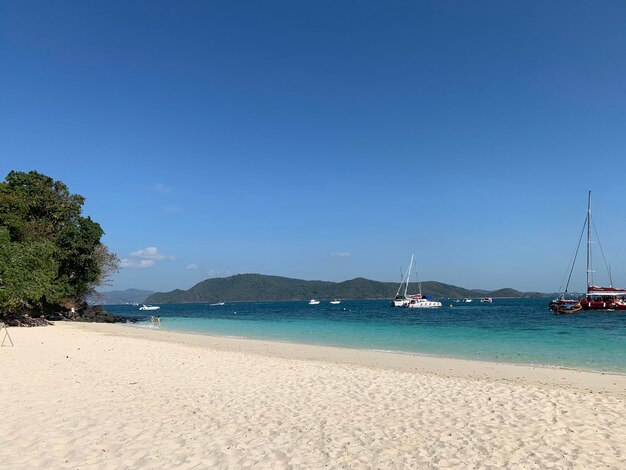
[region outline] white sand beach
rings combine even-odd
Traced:
[[[626,468],[626,376],[547,368],[426,357],[176,333],[122,325],[56,323],[54,327],[9,329],[16,347],[0,347],[0,467],[5,468],[272,468]]]

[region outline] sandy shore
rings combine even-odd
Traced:
[[[120,325],[72,324],[57,323],[54,327],[9,330],[16,346],[0,348],[0,467],[5,468],[377,468],[626,468],[626,376],[342,349],[174,333]]]

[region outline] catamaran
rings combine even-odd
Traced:
[[[567,281],[563,293],[558,297],[550,302],[549,307],[556,314],[562,314],[573,313],[583,310],[598,310],[603,311],[622,310],[626,310],[626,289],[617,289],[612,286],[612,279],[611,272],[607,264],[607,268],[609,275],[609,287],[596,286],[592,275],[596,272],[593,269],[592,244],[591,234],[593,225],[595,232],[595,225],[593,222],[591,208],[591,191],[588,192],[588,199],[587,216],[583,225],[577,248],[573,258]],[[587,292],[577,299],[567,298],[572,296],[568,291],[569,285],[582,239],[585,229],[587,234],[587,265],[586,269],[587,281]],[[600,247],[603,257],[604,253]]]
[[[411,270],[413,265],[414,255],[412,255],[407,273],[398,289],[396,296],[392,299],[391,304],[395,307],[418,308],[436,308],[442,306],[441,302],[431,300],[422,295],[421,288],[421,281],[419,284],[419,294],[407,294],[407,293]],[[400,292],[404,286],[404,290],[402,294]]]
[[[420,293],[416,294],[410,296],[409,302],[407,306],[409,308],[437,308],[442,306],[441,302],[429,300],[424,296]]]

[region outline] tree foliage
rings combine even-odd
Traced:
[[[11,171],[0,185],[0,308],[10,311],[53,303],[70,306],[82,300],[93,291],[96,286],[105,283],[109,275],[117,270],[118,260],[100,241],[104,233],[100,225],[90,218],[81,216],[84,197],[70,193],[66,184],[34,171],[27,173]]]

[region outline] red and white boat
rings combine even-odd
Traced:
[[[611,287],[601,287],[593,285],[589,285],[587,289],[587,293],[580,301],[583,310],[626,310],[626,289],[618,289]]]
[[[548,307],[557,314],[575,313],[584,310],[612,311],[617,310],[626,310],[626,289],[619,289],[612,287],[612,281],[609,269],[609,276],[610,286],[606,287],[598,286],[594,284],[593,276],[594,272],[592,265],[592,252],[591,229],[592,224],[591,211],[591,192],[589,190],[587,216],[583,228],[587,233],[587,292],[576,299],[567,298],[569,285],[577,256],[574,256],[565,290],[561,296],[551,301]]]

